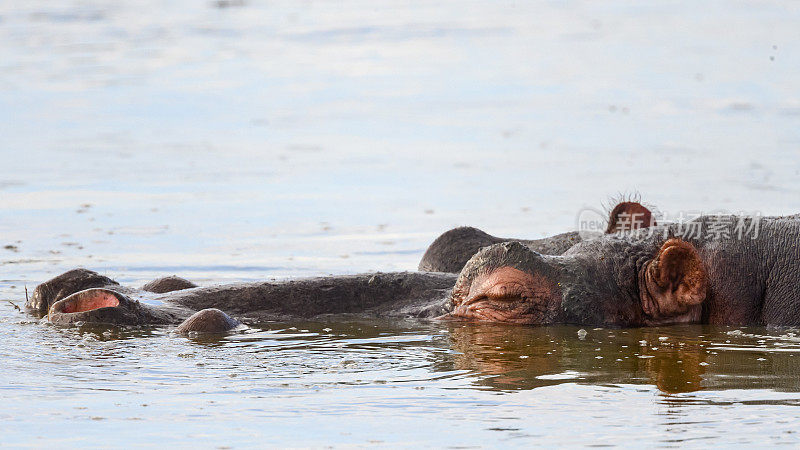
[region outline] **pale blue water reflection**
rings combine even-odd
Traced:
[[[202,284],[292,276],[414,269],[427,244],[453,225],[473,224],[495,235],[534,238],[572,229],[581,206],[596,206],[618,191],[636,190],[664,212],[727,209],[779,214],[800,212],[800,60],[797,4],[790,2],[575,2],[261,1],[175,2],[86,0],[78,2],[5,2],[0,5],[0,93],[0,298],[21,306],[27,288],[77,265],[91,268],[133,286],[173,272]],[[427,445],[431,446],[568,445],[797,444],[794,419],[798,402],[797,339],[791,331],[684,328],[648,330],[590,330],[582,341],[575,328],[469,327],[426,323],[318,323],[270,324],[218,340],[186,339],[163,330],[55,329],[0,301],[0,436],[3,444],[39,446],[207,445],[218,446]]]

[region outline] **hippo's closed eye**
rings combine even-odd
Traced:
[[[468,298],[463,304],[467,305],[483,298],[495,300],[510,300],[525,299],[535,297],[536,293],[537,283],[532,275],[511,267],[502,267],[473,281],[470,287]]]

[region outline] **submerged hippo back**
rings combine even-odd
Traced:
[[[402,272],[398,273],[379,273],[311,278],[274,282],[244,283],[189,289],[164,294],[158,299],[194,310],[217,308],[228,313],[256,320],[267,320],[297,317],[305,318],[330,314],[357,314],[367,316],[400,317],[404,316],[423,317],[433,317],[446,313],[449,305],[447,298],[456,278],[455,274],[437,273]]]

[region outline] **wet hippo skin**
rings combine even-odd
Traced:
[[[225,331],[235,328],[240,323],[226,315],[231,313],[246,322],[347,314],[368,317],[436,317],[448,312],[449,292],[456,279],[456,274],[415,272],[379,273],[298,279],[280,282],[236,283],[216,286],[187,288],[160,293],[122,286],[113,280],[86,269],[74,269],[37,286],[26,304],[28,308],[48,317],[51,322],[59,324],[73,324],[79,322],[92,322],[125,325],[157,325],[180,324],[177,331]]]
[[[420,317],[436,316],[448,312],[446,295],[455,281],[455,275],[415,273],[376,274],[296,280],[283,283],[236,284],[224,286],[201,288],[189,281],[173,275],[154,280],[137,289],[120,286],[115,280],[85,269],[74,269],[39,285],[27,303],[27,307],[57,323],[98,322],[117,324],[173,324],[184,320],[177,331],[226,331],[240,324],[217,307],[233,314],[248,314],[251,318],[310,317],[322,314],[401,315]],[[473,254],[485,246],[504,241],[474,228],[462,227],[444,233],[429,248],[420,264],[420,271],[457,272]],[[609,232],[618,232],[652,225],[649,210],[637,202],[621,202],[612,210],[609,220]],[[530,249],[559,255],[582,239],[576,231],[543,239],[523,241]],[[623,218],[629,218],[643,212],[647,214],[648,222],[626,220],[619,226],[613,225]]]
[[[38,286],[26,306],[47,314],[53,323],[97,322],[123,324],[177,324],[200,311],[200,316],[178,328],[182,331],[226,331],[237,324],[225,314],[232,314],[244,321],[318,317],[324,315],[346,314],[370,317],[398,317],[439,318],[540,325],[564,323],[623,327],[697,323],[741,325],[800,325],[800,235],[800,221],[792,217],[760,219],[756,227],[755,219],[730,216],[705,216],[693,222],[702,229],[714,229],[718,236],[686,234],[697,228],[666,224],[624,233],[609,234],[577,244],[561,255],[543,255],[518,242],[504,242],[486,247],[472,257],[459,275],[421,272],[380,273],[300,279],[280,282],[240,283],[177,290],[160,294],[122,286],[108,278],[84,269],[72,270]],[[742,237],[741,230],[752,230]]]

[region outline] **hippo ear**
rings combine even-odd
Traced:
[[[638,202],[620,202],[611,211],[609,217],[609,221],[606,233],[613,233],[651,227],[657,225],[650,210]]]
[[[706,299],[708,284],[707,275],[700,258],[693,245],[680,239],[670,239],[662,245],[656,257],[645,264],[640,273],[639,280],[643,311],[652,318],[660,319],[672,317],[688,312],[691,308],[700,304]]]

